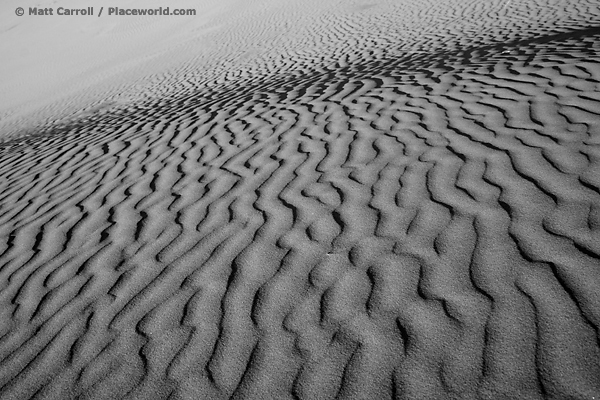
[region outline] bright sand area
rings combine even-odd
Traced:
[[[20,0],[5,0],[0,7],[0,289],[0,398],[12,399],[520,399],[600,399],[600,5],[590,0],[248,1],[89,1],[62,0],[25,4]],[[99,7],[196,9],[197,16],[29,16],[29,6],[58,8]],[[14,15],[18,6],[26,8],[24,17]]]

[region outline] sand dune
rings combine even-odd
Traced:
[[[218,24],[189,22],[170,44],[166,39],[144,68],[144,50],[122,60],[129,44],[115,53],[111,74],[96,73],[49,97],[27,103],[5,98],[0,153],[0,398],[5,399],[336,399],[600,399],[600,6],[591,0],[513,1],[297,1],[286,4],[265,0],[223,3],[211,12],[224,17]],[[137,29],[153,31],[151,23],[132,19],[118,23],[135,44]],[[100,32],[107,20],[89,28]]]

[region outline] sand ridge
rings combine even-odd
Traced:
[[[146,100],[120,101],[109,96],[70,118],[41,122],[36,132],[7,132],[0,144],[0,312],[0,398],[268,399],[600,399],[600,272],[600,30],[600,8],[592,1],[466,1],[340,2],[332,0],[310,10],[298,1],[285,10],[272,1],[252,2],[220,37],[232,51],[215,49],[145,81]],[[288,37],[277,30],[300,20]],[[207,60],[207,53],[223,59]]]

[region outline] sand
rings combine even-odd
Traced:
[[[13,15],[20,1],[6,0],[1,7],[0,72],[0,399],[600,399],[600,4],[591,0],[401,0],[179,1],[177,6],[198,8],[197,17],[45,18]],[[168,4],[130,0],[113,5],[99,0],[93,6],[148,7]],[[81,1],[39,1],[40,5],[68,7]]]

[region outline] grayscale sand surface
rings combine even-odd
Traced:
[[[600,3],[592,0],[326,0],[98,1],[93,6],[197,8],[196,17],[16,17],[14,10],[23,0],[5,0],[0,7],[0,283],[0,399],[556,399],[600,399]],[[81,6],[81,0],[39,0],[38,6]]]

